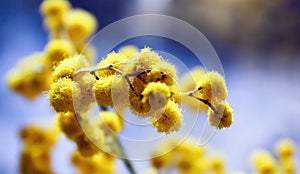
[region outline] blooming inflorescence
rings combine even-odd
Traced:
[[[122,116],[125,110],[129,109],[135,115],[148,121],[159,133],[169,133],[179,131],[183,123],[183,115],[180,105],[184,103],[198,107],[202,111],[207,111],[210,125],[219,129],[230,127],[233,121],[232,110],[226,101],[227,91],[224,77],[216,71],[205,72],[201,67],[191,71],[193,79],[184,81],[185,87],[177,85],[178,81],[176,67],[149,47],[145,47],[140,50],[134,46],[125,46],[116,52],[112,51],[96,65],[92,64],[95,52],[91,45],[87,45],[87,40],[93,35],[97,28],[97,20],[93,15],[82,9],[74,9],[67,0],[44,0],[39,8],[44,20],[45,27],[49,34],[50,39],[42,52],[36,53],[21,61],[7,76],[8,86],[14,91],[29,99],[33,99],[47,90],[50,105],[56,112],[56,125],[65,136],[77,145],[77,150],[72,157],[73,164],[83,173],[113,173],[113,157],[101,151],[97,146],[102,145],[109,151],[116,151],[110,143],[126,126]],[[49,153],[55,141],[51,139],[52,135],[39,128],[32,127],[22,130],[21,136],[25,146],[21,161],[21,173],[28,173],[51,173]],[[177,151],[182,158],[178,163],[179,170],[188,173],[195,168],[199,171],[203,166],[194,166],[190,164],[191,160],[200,160],[195,155],[202,155],[203,149],[187,145],[178,147]],[[88,110],[96,103],[103,110],[90,121]],[[37,163],[27,164],[27,158],[33,161],[42,160],[43,164]],[[164,166],[163,162],[152,161],[159,168]],[[102,167],[96,162],[102,161],[108,166]],[[113,107],[117,112],[107,109]],[[192,155],[190,159],[187,155]]]

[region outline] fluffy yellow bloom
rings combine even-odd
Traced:
[[[53,81],[57,81],[60,78],[69,78],[73,79],[73,75],[75,71],[81,68],[88,67],[89,65],[89,64],[85,58],[80,56],[81,55],[76,55],[65,59],[60,62],[59,63],[55,68],[52,74]]]
[[[73,164],[77,167],[81,174],[95,174],[99,173],[107,174],[111,174],[115,173],[115,168],[114,159],[110,156],[108,154],[100,153],[96,154],[93,156],[89,158],[82,156],[78,151],[74,152],[71,159]]]
[[[149,70],[151,70],[151,66],[152,66],[162,61],[160,56],[155,52],[151,50],[152,49],[148,47],[143,49],[135,56],[127,61],[127,65],[125,70],[125,74],[141,73],[142,72]]]
[[[151,118],[150,122],[152,125],[152,126],[156,128],[158,132],[162,132],[169,133],[174,131],[178,131],[182,125],[182,115],[180,110],[178,104],[174,103],[173,101],[169,100],[166,106],[164,111],[160,112],[160,111]]]
[[[62,22],[64,14],[69,10],[71,5],[70,4],[67,0],[43,0],[43,1],[40,6],[40,12],[44,18],[44,23],[48,30],[50,30],[50,32],[58,32],[59,30],[62,26]]]
[[[39,127],[35,126],[28,126],[30,127],[23,128],[20,133],[21,139],[22,139],[24,143],[24,147],[21,154],[20,161],[20,173],[26,174],[39,173],[48,174],[52,174],[53,172],[51,168],[51,150],[57,139],[57,132],[56,132],[52,130],[48,131],[44,130]]]
[[[82,43],[78,43],[75,45],[77,53],[82,55],[86,58],[89,63],[93,63],[95,62],[97,57],[97,53],[96,48],[92,45],[84,42]]]
[[[133,57],[139,52],[138,48],[137,48],[134,46],[128,45],[130,46],[125,46],[119,49],[119,53],[123,55],[127,58],[128,58],[128,59]]]
[[[210,160],[210,167],[212,171],[216,174],[224,174],[226,173],[224,161],[223,157],[219,156],[216,156],[211,159]]]
[[[171,92],[170,91],[170,86],[169,88],[166,84],[158,82],[154,82],[147,84],[147,85],[142,93],[143,98],[142,101],[143,103],[148,102],[153,110],[161,109],[162,108],[166,106],[168,100],[169,100]]]
[[[278,155],[281,159],[285,159],[292,158],[295,152],[295,146],[294,142],[289,139],[284,139],[280,141],[276,144],[276,151]]]
[[[86,133],[93,137],[93,141],[97,141],[98,145],[104,142],[104,135],[102,131],[101,131],[99,127],[95,127],[91,125],[86,125],[85,128],[85,133],[82,129],[76,117],[75,113],[71,112],[67,112],[65,113],[58,113],[57,115],[59,127],[66,136],[68,138],[75,142],[77,146],[78,151],[84,156],[88,157],[92,156],[100,151],[100,149],[87,137]]]
[[[228,103],[222,104],[224,103],[220,103],[215,106],[215,108],[216,112],[209,108],[208,113],[208,118],[210,125],[215,127],[219,129],[226,128],[230,127],[234,120],[233,121],[232,109]]]
[[[105,111],[100,113],[99,117],[101,117],[102,124],[101,125],[102,130],[104,131],[106,135],[109,135],[113,133],[113,134],[117,134],[122,130],[123,126],[123,120],[121,116],[116,113],[112,112]]]
[[[44,91],[47,91],[50,87],[51,82],[52,82],[50,73],[50,69],[46,66],[45,61],[44,55],[41,53],[35,53],[19,62],[18,65],[9,72],[6,77],[7,83],[10,89],[24,96],[29,99],[32,99]]]
[[[82,9],[72,9],[65,14],[63,21],[64,27],[67,33],[68,37],[72,42],[77,43],[83,42],[87,39],[96,31],[97,27],[97,21],[95,17],[90,13]]]
[[[255,167],[258,174],[275,174],[276,172],[276,165],[275,161],[271,155],[268,152],[264,151],[257,151],[253,156],[254,167]]]
[[[71,79],[67,78],[61,78],[56,81],[57,82],[52,83],[51,87],[49,91],[49,98],[51,106],[53,107],[56,112],[67,112],[69,111],[74,112],[73,97],[73,92],[77,92],[80,90],[77,84],[72,81]]]
[[[195,174],[204,173],[208,169],[208,165],[207,161],[205,157],[205,152],[206,150],[202,147],[198,146],[196,142],[190,139],[183,142],[181,142],[182,140],[176,137],[164,142],[153,152],[151,162],[152,166],[157,169],[161,169],[165,168],[174,167],[179,170],[183,174]]]
[[[279,161],[282,172],[286,174],[296,174],[296,163],[294,158],[295,152],[295,147],[296,147],[293,141],[289,139],[283,139],[278,142],[275,147],[276,152],[279,158]]]
[[[146,76],[146,81],[149,82],[160,82],[164,83],[169,86],[173,85],[176,80],[177,80],[176,71],[175,67],[168,62],[164,61],[160,61],[162,62],[158,62],[152,66],[151,67],[151,71],[149,72],[147,78]]]
[[[74,141],[80,136],[84,133],[83,132],[78,122],[74,112],[70,112],[62,113],[62,112],[57,114],[58,123],[61,130],[66,136],[68,138]]]
[[[99,78],[94,85],[94,90],[96,101],[97,101],[99,105],[104,106],[113,106],[112,95],[111,97],[112,82],[115,76],[111,75],[113,76],[99,77]]]
[[[67,41],[69,40],[58,39],[54,39],[50,41],[49,41],[45,48],[45,52],[48,63],[48,64],[52,65],[56,65],[59,62],[71,56],[75,51],[75,49],[71,42]]]
[[[206,71],[201,67],[197,67],[199,66],[192,68],[191,71],[184,74],[183,75],[180,79],[179,85],[182,92],[186,92],[193,91],[196,87],[196,82],[201,81],[201,79],[203,79],[206,73]],[[182,103],[187,105],[189,109],[196,111],[204,111],[208,109],[208,106],[202,102],[195,100],[195,99],[188,96],[183,95],[182,98]]]
[[[226,98],[228,94],[224,79],[222,75],[217,72],[213,71],[209,72],[207,72],[203,78],[199,81],[197,83],[196,87],[199,88],[203,88],[198,92],[200,98],[210,101],[211,103],[224,101]]]
[[[127,58],[123,55],[118,53],[115,53],[114,51],[110,53],[98,64],[99,67],[104,66],[110,65],[114,65],[115,68],[119,68],[121,66],[117,64],[126,62]],[[100,70],[95,73],[100,77],[103,76],[108,76],[117,74],[114,70],[108,69],[103,69],[105,70]]]

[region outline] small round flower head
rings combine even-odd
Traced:
[[[77,120],[76,116],[74,112],[70,112],[62,113],[62,112],[57,114],[58,122],[60,128],[63,133],[70,139],[74,141],[80,136],[84,133],[81,128]]]
[[[52,74],[53,81],[56,81],[60,78],[68,78],[72,79],[73,77],[74,72],[78,69],[86,67],[89,65],[87,61],[84,57],[79,56],[81,55],[76,55],[71,57],[70,57],[63,60],[59,62],[58,66],[56,66]]]
[[[69,9],[71,5],[70,4],[67,0],[43,0],[43,1],[40,6],[40,12],[44,18],[46,27],[50,30],[57,30],[62,26],[62,22],[63,16]]]
[[[28,126],[30,127],[23,128],[20,133],[21,138],[24,142],[24,148],[21,153],[19,166],[20,170],[20,172],[25,174],[36,173],[52,174],[53,173],[51,167],[51,150],[57,139],[57,132],[44,130],[39,127],[35,126]]]
[[[98,153],[99,153],[100,149],[84,134],[82,134],[82,135],[78,137],[75,141],[76,142],[78,151],[80,152],[82,156],[86,157],[90,157]]]
[[[144,102],[142,102],[142,96],[137,94],[131,90],[130,89],[129,94],[130,108],[133,113],[139,116],[144,117],[150,117],[151,115],[147,113],[150,111],[151,107],[148,101]]]
[[[87,158],[83,156],[82,156],[78,151],[74,152],[71,158],[72,163],[77,167],[81,174],[94,174],[98,173],[109,174],[113,174],[115,170],[114,163],[114,161],[112,157],[102,153],[103,152],[100,152],[89,158]]]
[[[35,146],[42,146],[45,148],[49,148],[51,147],[56,143],[57,139],[57,132],[50,130],[44,130],[40,127],[33,125],[31,126],[25,127],[21,129],[20,134],[20,136],[25,145],[30,147]]]
[[[158,82],[153,82],[148,84],[147,85],[142,93],[143,98],[142,101],[143,103],[148,102],[150,105],[152,110],[156,111],[154,110],[160,109],[166,106],[168,100],[169,100],[171,92],[170,91],[170,86],[169,88],[166,84]]]
[[[112,76],[107,76],[101,77],[101,75],[94,85],[94,89],[95,97],[96,100],[100,106],[113,106],[112,95],[111,97],[112,82],[114,78],[113,74]]]
[[[143,49],[137,54],[137,55],[127,61],[128,65],[124,68],[126,68],[125,70],[126,74],[129,74],[143,72],[151,69],[151,65],[152,66],[162,61],[160,56],[155,52],[151,50],[152,49],[148,47]]]
[[[211,170],[218,174],[224,174],[226,173],[225,168],[224,160],[222,156],[215,156],[211,159],[210,160],[210,166]]]
[[[77,54],[78,53],[82,55],[86,58],[89,63],[94,63],[97,57],[97,53],[96,49],[93,45],[89,44],[88,44],[84,42],[85,43],[78,43],[75,45],[76,47]]]
[[[268,152],[264,151],[257,151],[253,156],[253,160],[254,166],[259,174],[275,174],[276,172],[276,166],[275,161],[271,155]]]
[[[233,120],[232,109],[228,103],[222,104],[224,103],[220,103],[215,105],[215,111],[210,108],[209,107],[208,114],[208,118],[210,125],[215,127],[219,129],[226,128],[230,127],[230,126],[233,122]]]
[[[83,42],[87,39],[96,31],[97,25],[97,21],[95,17],[90,13],[84,10],[80,9],[75,9],[68,11],[65,15],[63,21],[64,26],[67,33],[68,37],[72,42],[77,43]]]
[[[285,159],[287,159],[292,158],[295,153],[295,146],[294,142],[289,139],[282,139],[284,140],[280,140],[276,145],[276,151],[279,157],[280,158],[284,160]]]
[[[180,79],[179,85],[181,90],[181,91],[186,92],[193,91],[196,87],[196,82],[201,81],[202,78],[204,78],[206,72],[205,71],[202,67],[195,67],[191,69],[191,71],[184,74],[183,75]],[[194,111],[205,111],[209,108],[206,107],[208,106],[203,103],[194,99],[189,96],[182,95],[182,103],[187,105],[189,109],[193,110]]]
[[[18,63],[18,65],[9,72],[6,77],[9,88],[16,92],[21,94],[27,98],[32,99],[44,91],[50,90],[49,89],[52,81],[50,73],[50,69],[46,66],[45,62],[44,55],[40,53],[36,53],[24,59]]]
[[[211,102],[220,102],[225,100],[227,96],[228,93],[227,90],[225,83],[224,77],[220,74],[218,72],[212,71],[211,72],[207,72],[204,77],[204,78],[199,81],[198,80],[196,87],[198,88],[202,88],[199,90],[200,96],[200,98],[207,100]]]
[[[110,53],[98,64],[99,67],[103,66],[112,65],[116,68],[120,68],[119,67],[118,63],[122,63],[126,62],[127,58],[123,55],[118,53],[115,53],[114,51]],[[109,69],[103,69],[105,70],[100,70],[97,72],[95,73],[99,76],[107,76],[114,75],[117,73],[113,70]]]
[[[102,131],[103,129],[106,134],[106,135],[115,134],[117,134],[122,130],[123,126],[123,120],[120,115],[117,114],[113,112],[103,111],[105,112],[101,112],[100,115],[102,124],[101,125]]]
[[[127,58],[128,58],[128,59],[133,57],[139,52],[138,48],[137,48],[134,46],[128,45],[130,46],[125,46],[119,49],[119,53],[123,55]]]
[[[162,112],[159,111],[157,115],[155,115],[151,118],[150,122],[152,125],[152,126],[156,128],[158,132],[164,132],[168,134],[169,133],[174,131],[178,131],[179,129],[182,125],[182,115],[180,110],[178,104],[177,104],[170,100],[168,100],[168,102],[166,106],[164,111]]]
[[[65,0],[43,0],[42,4],[40,6],[40,11],[43,16],[48,17],[58,18],[62,19],[62,17],[66,11],[70,8],[70,4],[69,1]]]
[[[146,78],[146,82],[158,82],[158,81],[166,84],[169,86],[173,85],[174,84],[176,79],[177,79],[175,67],[169,63],[165,61],[159,61],[161,62],[157,62],[155,65],[151,66],[151,71],[146,75],[148,75]]]
[[[75,51],[75,49],[72,44],[72,43],[67,40],[59,39],[54,39],[50,41],[49,41],[45,48],[46,57],[48,62],[50,65],[54,65],[63,60],[66,58],[70,57]]]
[[[171,151],[167,153],[165,152],[170,150],[167,148],[169,147],[162,145],[159,148],[155,149],[155,150],[152,154],[151,163],[152,167],[157,168],[155,169],[160,169],[164,168],[168,166],[172,159],[173,154],[172,151]]]
[[[57,82],[52,83],[51,87],[49,91],[49,98],[51,106],[53,107],[56,112],[67,112],[69,111],[74,112],[73,97],[73,92],[77,92],[80,90],[75,82],[74,84],[73,81],[71,79],[67,78],[61,78],[56,81]]]

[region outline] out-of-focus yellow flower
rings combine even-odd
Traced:
[[[130,58],[134,57],[139,51],[137,47],[130,45],[126,46],[125,46],[119,49],[119,53],[123,55],[129,59]]]
[[[71,5],[67,0],[43,0],[43,1],[40,6],[40,12],[44,18],[44,24],[53,36],[55,38],[59,38],[59,30],[61,29],[62,25],[63,17],[66,12],[70,9]]]
[[[50,69],[46,66],[45,61],[44,54],[40,53],[36,53],[34,54],[33,54],[27,58],[22,59],[15,68],[14,68],[8,73],[6,77],[7,83],[10,89],[16,92],[21,94],[27,98],[29,99],[33,99],[34,98],[41,93],[48,90],[52,81],[50,73]]]
[[[77,146],[78,151],[84,156],[89,157],[95,155],[101,150],[87,137],[86,133],[90,135],[90,136],[94,138],[93,140],[100,144],[104,142],[104,135],[102,131],[101,131],[99,127],[90,126],[90,125],[85,126],[85,130],[86,132],[83,131],[77,120],[75,113],[71,112],[67,112],[65,113],[61,113],[57,114],[59,127],[66,136],[68,138],[75,142]],[[84,127],[84,123],[82,123],[83,125]]]
[[[178,131],[182,125],[182,119],[183,117],[179,108],[177,104],[170,100],[169,100],[165,108],[162,112],[160,111],[152,117],[150,122],[152,125],[152,126],[156,128],[158,132],[162,132],[169,133],[173,131]]]
[[[217,72],[213,71],[209,71],[211,72],[207,72],[203,78],[198,81],[196,86],[197,88],[201,88],[199,91],[199,97],[203,99],[207,100],[212,103],[224,101],[226,98],[228,94],[224,79],[222,75]]]
[[[101,127],[103,131],[104,131],[106,135],[117,134],[123,129],[123,120],[119,114],[112,112],[104,111],[100,113],[99,117],[101,117]]]
[[[71,42],[67,41],[69,40],[58,39],[54,39],[50,41],[49,41],[45,48],[46,59],[47,59],[49,65],[55,65],[59,63],[61,61],[71,56],[75,51],[75,49]]]
[[[73,164],[77,167],[81,174],[102,174],[100,173],[107,174],[113,174],[115,171],[115,167],[114,158],[107,154],[104,154],[104,152],[100,152],[89,158],[87,158],[83,156],[77,151],[75,152],[74,152],[71,159]]]
[[[31,126],[23,128],[20,132],[20,136],[24,143],[24,147],[21,154],[20,163],[20,173],[26,174],[39,173],[48,174],[52,174],[53,172],[51,168],[51,155],[50,157],[51,150],[57,139],[57,132],[53,130],[46,131],[36,126]]]
[[[257,151],[253,156],[253,160],[254,166],[258,174],[276,174],[277,171],[276,166],[275,160],[273,158],[268,152],[264,151]]]
[[[234,120],[233,121],[232,109],[228,103],[226,102],[225,104],[221,103],[215,105],[215,111],[210,108],[209,107],[208,114],[208,118],[210,125],[215,127],[219,129],[230,127]]]
[[[281,169],[284,174],[296,174],[296,163],[294,158],[295,152],[295,147],[296,147],[293,141],[289,139],[282,139],[276,144],[275,149],[276,152],[279,158],[279,161]]]
[[[195,142],[191,140],[187,140],[183,142],[178,138],[172,138],[162,144],[153,152],[151,162],[152,166],[157,169],[172,168],[178,169],[182,174],[197,174],[207,172],[209,166],[207,160],[205,156],[205,148],[201,147]]]
[[[82,9],[72,9],[65,14],[63,21],[64,27],[70,40],[75,43],[79,43],[83,42],[87,39],[96,31],[97,27],[97,21],[95,17],[90,13]]]
[[[224,160],[222,156],[213,156],[215,157],[211,158],[209,164],[210,162],[210,166],[211,170],[215,173],[213,174],[225,174],[226,172],[225,167]]]
[[[51,106],[53,107],[56,112],[67,112],[69,111],[74,112],[73,97],[73,93],[77,92],[80,90],[77,84],[72,81],[71,79],[67,78],[61,78],[56,81],[57,82],[52,83],[51,87],[49,91],[49,98]]]
[[[279,157],[279,158],[284,159],[292,158],[295,152],[295,146],[294,142],[289,139],[284,139],[282,140],[281,140],[277,143],[275,148],[276,152]]]

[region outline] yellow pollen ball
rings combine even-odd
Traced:
[[[69,11],[68,11],[64,17],[63,21],[64,27],[67,33],[68,37],[72,42],[77,43],[83,42],[87,39],[96,31],[97,27],[97,21],[95,17],[90,13],[84,10],[80,9],[73,9]]]
[[[217,113],[210,108],[209,107],[208,114],[208,118],[210,125],[215,127],[219,129],[226,128],[230,127],[234,120],[233,121],[232,109],[228,103],[223,104],[221,103],[222,104],[217,104],[215,107],[215,111],[216,109]]]
[[[81,69],[79,68],[84,68],[89,66],[89,64],[85,58],[79,55],[75,55],[75,56],[70,57],[61,61],[55,68],[52,74],[53,81],[57,81],[60,78],[64,78],[64,77],[68,78],[73,79],[73,76],[76,70]]]
[[[211,103],[216,102],[220,102],[225,100],[228,94],[227,89],[225,83],[224,77],[220,74],[218,72],[212,71],[211,72],[207,72],[204,77],[204,78],[199,81],[198,81],[196,86],[197,88],[201,88],[198,93],[200,93],[199,97],[206,100],[210,101]]]
[[[51,65],[55,65],[59,62],[69,57],[75,52],[75,48],[73,47],[72,43],[66,40],[59,39],[56,39],[52,40],[47,44],[45,48],[45,52],[48,64]]]
[[[113,106],[112,95],[111,97],[112,82],[114,78],[113,74],[112,76],[103,77],[99,77],[99,80],[97,80],[93,87],[95,95],[96,100],[100,106]]]
[[[101,126],[105,133],[106,132],[108,134],[114,133],[117,134],[122,130],[123,126],[123,120],[120,115],[117,114],[113,112],[103,111],[105,112],[101,112],[100,115],[102,123],[102,126]]]
[[[73,92],[77,92],[81,89],[79,89],[77,84],[72,81],[71,79],[67,78],[61,78],[56,82],[52,83],[51,87],[49,91],[49,98],[51,106],[53,107],[56,112],[67,112],[69,111],[74,112],[73,97]]]
[[[168,134],[169,133],[174,131],[178,131],[179,129],[182,125],[182,115],[180,110],[178,104],[174,103],[173,101],[169,100],[166,106],[164,111],[160,111],[151,118],[150,122],[152,125],[152,126],[156,128],[158,132],[164,132]]]
[[[35,53],[24,59],[19,62],[18,62],[17,66],[10,71],[7,75],[6,78],[7,84],[11,90],[23,95],[25,97],[29,99],[33,99],[44,91],[45,91],[49,90],[51,82],[52,82],[51,76],[51,72],[47,65],[45,63],[45,59],[43,54],[41,53]]]
[[[132,46],[128,45],[130,46],[125,46],[119,49],[119,53],[123,55],[127,58],[128,58],[128,59],[133,57],[139,52],[138,48],[134,47],[136,46]]]
[[[153,110],[161,109],[162,108],[166,106],[167,102],[170,97],[171,92],[170,91],[170,86],[169,88],[166,84],[158,82],[154,82],[147,84],[147,85],[142,93],[143,98],[142,101],[143,103],[148,102]]]

